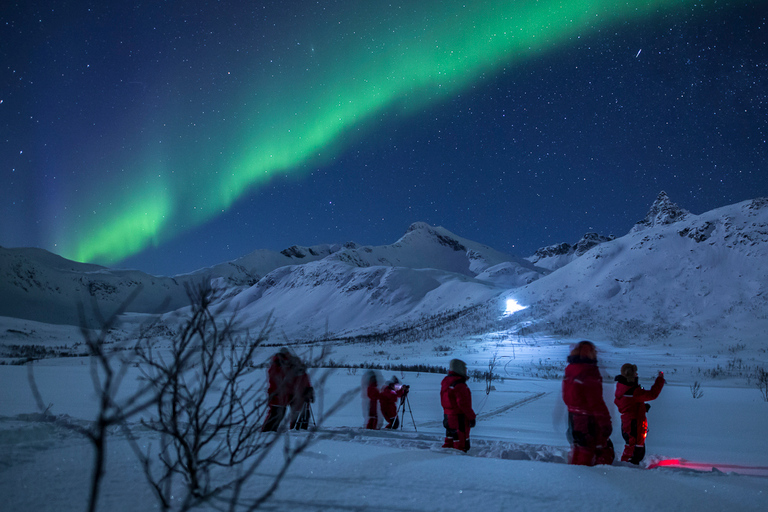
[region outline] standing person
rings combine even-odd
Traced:
[[[280,424],[285,416],[286,410],[292,399],[295,375],[294,362],[294,358],[290,353],[287,348],[283,347],[280,351],[273,356],[268,371],[268,414],[261,431],[277,431]]]
[[[597,351],[595,345],[588,341],[582,341],[574,345],[567,359],[568,363],[562,385],[562,395],[569,412],[569,426],[568,435],[571,445],[570,464],[593,466],[597,464],[612,464],[615,456],[613,445],[610,439],[612,426],[610,414],[603,398],[602,379],[597,364]]]
[[[379,393],[380,408],[386,422],[385,429],[397,429],[399,425],[399,420],[397,414],[397,399],[406,396],[409,390],[409,386],[401,386],[396,376],[393,376],[381,389]]]
[[[365,429],[378,429],[378,411],[379,397],[378,380],[376,374],[373,370],[369,370],[365,375],[363,379],[363,412],[365,420]]]
[[[466,364],[458,359],[452,359],[449,364],[449,371],[447,376],[442,380],[440,396],[444,414],[443,424],[446,429],[446,435],[443,448],[454,448],[467,452],[470,448],[470,429],[476,425],[476,415],[472,408],[471,392],[466,383],[467,379],[467,371]]]
[[[614,402],[621,413],[621,432],[626,445],[620,460],[637,465],[642,461],[645,455],[645,441],[647,433],[647,419],[646,414],[650,407],[646,402],[656,399],[659,395],[665,383],[663,372],[659,372],[650,390],[645,390],[638,382],[637,365],[626,363],[621,368],[621,373],[615,377],[616,383],[615,398]]]
[[[295,429],[304,430],[308,429],[310,418],[310,403],[314,403],[314,390],[311,385],[306,366],[299,358],[295,358],[294,363],[296,369],[292,397],[290,403],[291,412],[290,421],[290,428]]]

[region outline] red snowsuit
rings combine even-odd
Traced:
[[[650,406],[644,402],[656,399],[659,395],[665,383],[663,375],[659,374],[650,390],[646,390],[639,385],[636,379],[630,383],[622,374],[615,377],[617,382],[614,401],[621,414],[621,424],[622,436],[625,441],[625,448],[620,460],[638,464],[645,457],[645,440],[647,433],[647,422],[646,413]]]
[[[443,424],[446,429],[446,435],[443,447],[455,448],[467,452],[470,448],[470,429],[475,425],[476,415],[472,408],[471,392],[466,383],[467,378],[449,370],[448,375],[442,380],[440,396],[442,406],[444,410],[444,419]]]
[[[380,395],[375,376],[372,375],[369,379],[366,390],[366,395],[368,402],[367,406],[366,429],[378,429],[378,411],[379,395]],[[363,409],[366,409],[365,404]]]
[[[602,380],[596,360],[578,356],[569,356],[562,387],[563,399],[569,411],[569,436],[572,446],[570,460],[571,464],[592,466],[596,464],[611,464],[614,459],[613,445],[610,439],[612,428],[610,413],[603,399]]]
[[[395,384],[391,382],[380,388],[379,397],[381,411],[387,423],[384,429],[395,429],[398,427],[397,416],[397,400],[405,395],[405,386],[395,389]]]
[[[293,356],[286,351],[282,350],[272,357],[271,363],[268,369],[268,414],[262,429],[264,431],[276,431],[285,416],[286,408],[292,400],[295,376],[296,376],[295,364]]]

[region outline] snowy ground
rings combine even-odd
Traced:
[[[334,349],[333,361],[444,365],[452,357],[463,357],[472,369],[487,370],[487,361],[495,355],[499,363],[495,372],[508,377],[486,396],[483,382],[470,382],[479,424],[472,434],[473,448],[468,456],[439,449],[443,435],[438,385],[443,375],[383,371],[384,378],[394,374],[412,387],[409,402],[415,424],[407,413],[403,430],[397,432],[363,431],[361,401],[356,399],[327,421],[318,441],[302,454],[264,509],[302,511],[328,510],[353,511],[382,510],[421,511],[454,510],[643,510],[764,510],[768,499],[768,458],[764,429],[768,421],[768,406],[756,388],[735,377],[715,381],[702,378],[700,371],[735,359],[734,349],[705,357],[692,350],[676,352],[670,347],[600,347],[606,399],[612,412],[613,376],[623,362],[636,362],[646,388],[659,368],[666,372],[668,384],[649,412],[648,462],[682,459],[702,464],[695,470],[674,466],[646,469],[624,466],[586,468],[566,465],[565,410],[560,399],[558,373],[568,351],[568,341],[549,339],[521,340],[490,336],[482,339],[452,342],[449,353],[418,345],[392,347],[357,345]],[[92,450],[85,440],[55,424],[38,421],[25,366],[0,366],[0,510],[85,510]],[[94,417],[95,406],[87,360],[80,358],[40,360],[33,365],[34,375],[46,403],[53,403],[52,412],[83,421]],[[110,439],[106,477],[99,509],[115,512],[156,509],[157,505],[142,476],[138,462],[120,433]],[[317,415],[345,391],[360,385],[362,371],[336,369],[314,406]],[[694,400],[690,386],[696,380],[702,381],[704,396]],[[613,440],[619,452],[623,446],[615,413]],[[748,364],[756,354],[744,350],[737,356]],[[142,433],[141,440],[145,445],[156,441],[155,434]],[[255,486],[271,481],[269,471],[258,476]],[[256,371],[253,378],[264,378],[264,370]],[[136,378],[130,373],[125,391]],[[291,433],[297,440],[309,433]]]

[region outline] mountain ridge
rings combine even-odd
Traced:
[[[239,311],[247,328],[258,329],[271,317],[276,334],[295,340],[361,336],[397,331],[424,323],[431,318],[450,318],[474,311],[476,325],[468,329],[525,329],[561,335],[601,336],[622,344],[636,338],[654,342],[678,336],[738,338],[738,323],[768,327],[768,274],[762,265],[768,256],[768,198],[757,198],[695,215],[676,206],[663,191],[651,206],[647,216],[620,238],[589,233],[574,245],[560,244],[527,259],[516,258],[456,235],[442,227],[416,222],[394,244],[364,247],[353,242],[306,247],[294,246],[280,252],[260,250],[211,268],[172,277],[158,277],[131,270],[119,270],[71,262],[41,250],[0,249],[0,275],[2,279],[0,315],[50,323],[79,325],[77,303],[97,302],[105,315],[114,310],[139,286],[143,288],[140,297],[126,309],[130,314],[161,315],[170,325],[188,303],[186,288],[205,279],[226,290],[220,305],[223,311]],[[512,299],[527,309],[513,315],[504,315],[506,300]]]
[[[743,338],[741,326],[747,325],[768,327],[768,269],[763,262],[768,260],[768,198],[758,198],[712,210],[699,215],[676,213],[651,226],[643,225],[622,237],[599,245],[577,259],[541,280],[512,291],[510,295],[521,303],[531,307],[529,314],[542,324],[548,324],[553,332],[593,333],[617,341],[639,338],[658,340],[677,335],[739,340]]]
[[[26,248],[12,249],[0,248],[0,315],[45,322],[78,325],[80,320],[77,304],[96,302],[104,315],[117,310],[137,287],[142,287],[139,298],[126,306],[126,312],[148,314],[166,313],[188,305],[187,287],[209,280],[221,287],[236,291],[254,286],[263,279],[274,280],[276,276],[266,277],[280,268],[295,268],[320,261],[339,262],[353,268],[364,268],[378,266],[423,269],[433,268],[438,271],[460,274],[471,278],[493,265],[504,263],[525,268],[524,274],[531,278],[545,272],[530,263],[457,236],[443,228],[430,226],[425,223],[414,223],[396,243],[383,246],[361,246],[355,243],[315,245],[311,247],[293,246],[281,251],[257,250],[237,259],[193,272],[170,277],[154,276],[135,270],[112,269],[96,265],[72,262],[42,249]],[[86,320],[90,323],[97,320],[86,307],[89,316]]]

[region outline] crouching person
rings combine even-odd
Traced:
[[[642,461],[645,455],[645,441],[647,433],[647,418],[646,414],[650,407],[646,402],[656,399],[659,395],[665,383],[663,372],[659,372],[650,390],[646,390],[638,384],[637,365],[626,363],[621,368],[621,373],[615,377],[616,383],[615,398],[614,402],[621,413],[621,424],[622,436],[625,442],[625,448],[620,460],[637,465]]]
[[[457,358],[450,361],[448,374],[441,382],[441,404],[444,410],[444,419],[443,424],[447,431],[443,448],[454,448],[467,452],[470,448],[470,429],[475,426],[476,416],[472,408],[471,392],[466,383],[467,377],[467,371],[466,364]]]
[[[398,398],[402,398],[406,396],[409,390],[409,386],[405,385],[400,385],[399,381],[395,375],[382,387],[379,393],[379,398],[380,408],[386,422],[385,429],[397,429],[399,426],[399,420],[397,414],[398,409],[397,402]]]

